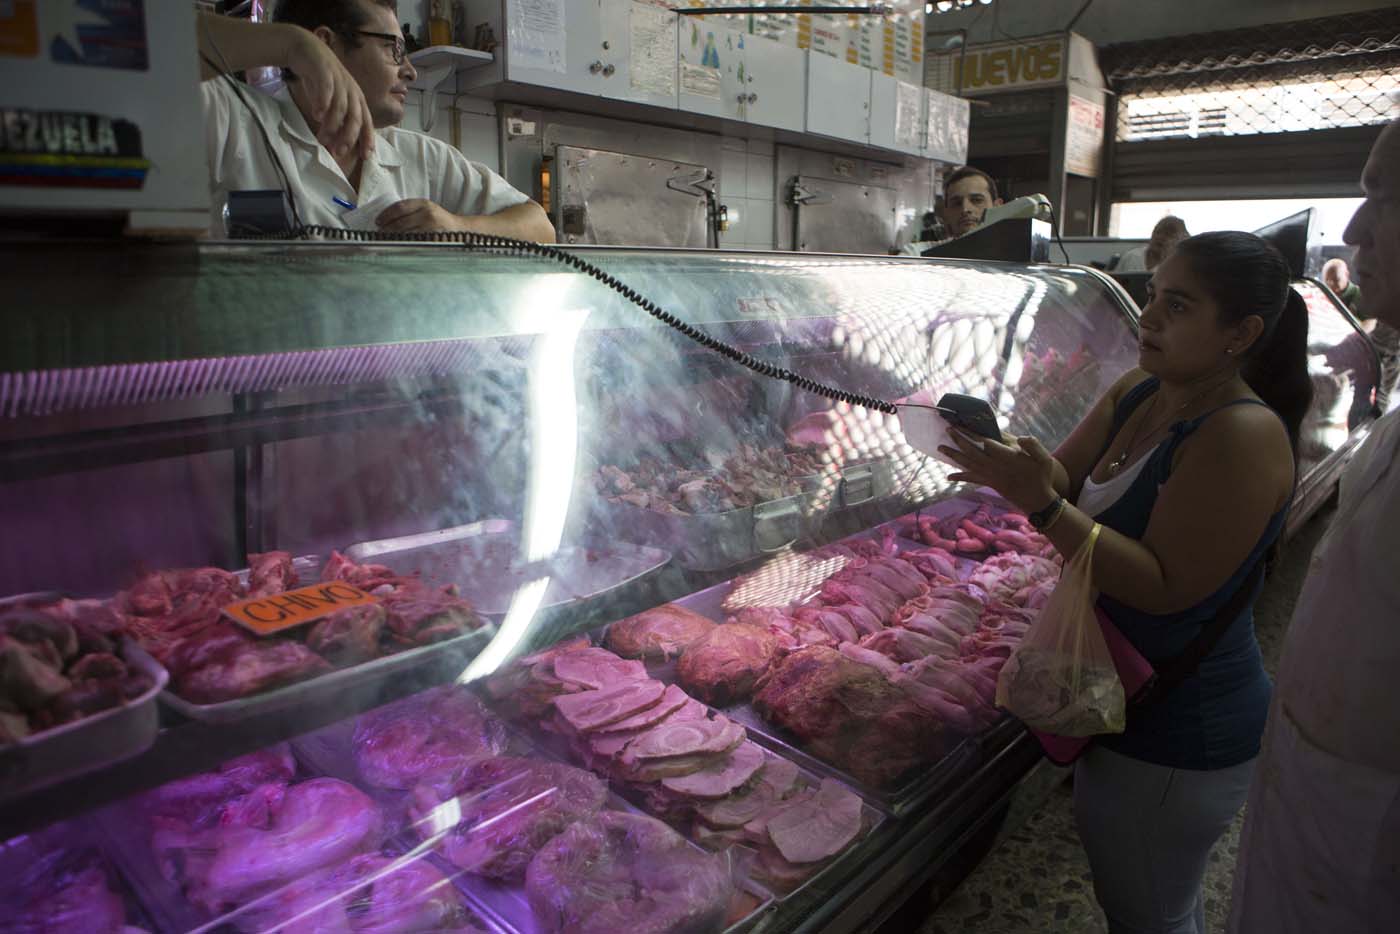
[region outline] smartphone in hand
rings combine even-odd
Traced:
[[[946,393],[939,400],[935,408],[942,417],[951,424],[972,435],[987,438],[1001,442],[1003,438],[993,410],[985,400],[973,396],[955,393]]]

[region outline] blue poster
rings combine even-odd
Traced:
[[[144,14],[144,0],[47,0],[41,7],[41,27],[52,58],[55,62],[78,65],[136,70],[146,70],[149,66]]]

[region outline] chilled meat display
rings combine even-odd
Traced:
[[[503,724],[487,711],[472,694],[454,684],[432,689],[377,709],[358,718],[353,729],[352,752],[358,776],[372,787],[407,792],[423,781],[447,772],[467,758],[501,755],[508,745]]]
[[[516,662],[527,671],[533,685],[556,685],[558,691],[549,699],[511,709],[535,720],[543,732],[556,735],[569,754],[653,814],[688,830],[698,843],[717,850],[739,842],[761,853],[773,843],[761,833],[749,838],[732,831],[766,810],[772,810],[795,794],[810,792],[812,783],[799,780],[799,768],[752,743],[744,726],[707,708],[676,685],[665,685],[648,677],[646,672],[602,661],[607,651],[576,641]],[[589,665],[607,669],[619,680],[610,687],[583,690],[558,678],[558,671],[572,671]],[[825,858],[803,864],[777,865],[774,872],[788,888],[819,871],[828,862]],[[508,668],[498,685],[518,682]],[[714,627],[712,633],[736,627],[735,623]],[[742,821],[730,823],[736,814],[748,814]],[[766,862],[783,859],[770,853]],[[854,833],[838,850],[854,841]],[[839,785],[826,793],[835,796]]]
[[[702,467],[686,467],[677,462],[681,458],[665,459],[647,455],[627,471],[616,465],[603,465],[594,476],[594,485],[599,494],[610,500],[670,514],[705,514],[725,512],[795,495],[801,491],[800,478],[817,474],[822,468],[822,449],[818,447],[799,448],[765,447],[743,442],[732,455]]]
[[[625,658],[652,660],[665,660],[675,657],[710,632],[716,626],[712,621],[698,614],[673,604],[665,604],[612,624],[608,629],[605,642],[608,649]]]
[[[528,867],[526,888],[531,908],[544,930],[564,934],[702,934],[721,931],[734,890],[728,867],[722,856],[711,856],[696,850],[665,824],[647,817],[607,811],[574,824],[543,847]]]
[[[128,924],[128,908],[115,883],[115,872],[97,851],[85,846],[70,846],[46,833],[39,841],[13,840],[5,844],[5,851],[23,849],[22,853],[0,852],[0,869],[6,876],[0,880],[0,930],[9,934],[142,934],[144,929]]]
[[[0,610],[0,747],[29,736],[129,702],[149,690],[154,682],[149,674],[130,665],[120,657],[120,622],[117,615],[97,600],[61,600],[13,606]]]
[[[1009,553],[1049,558],[1054,555],[1053,547],[1046,538],[1034,530],[1026,517],[1013,511],[999,509],[986,502],[961,511],[955,511],[941,517],[919,514],[905,517],[898,522],[899,533],[908,538],[941,550],[951,559],[955,556],[981,559],[990,555]]]
[[[467,872],[508,881],[520,881],[529,862],[539,849],[574,822],[595,816],[606,803],[607,785],[589,772],[562,764],[523,758],[502,756],[467,759],[449,772],[422,782],[413,791],[412,814],[416,831],[424,841],[436,845],[453,864]]]
[[[379,565],[358,565],[334,551],[321,574],[321,581],[344,581],[380,597],[378,604],[345,607],[312,624],[261,638],[224,617],[223,607],[251,596],[269,597],[301,584],[289,552],[250,554],[247,585],[233,573],[217,568],[157,571],[143,577],[113,602],[123,612],[125,628],[171,672],[173,691],[194,703],[215,703],[252,695],[406,649],[448,639],[481,626],[481,620],[454,588],[435,588]]]

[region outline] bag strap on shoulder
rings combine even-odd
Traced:
[[[1204,624],[1200,632],[1182,652],[1157,670],[1153,678],[1130,703],[1130,708],[1144,708],[1157,703],[1197,670],[1200,664],[1217,645],[1231,624],[1239,617],[1264,575],[1266,561],[1261,556],[1248,576],[1210,621]]]

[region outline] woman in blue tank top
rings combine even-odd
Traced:
[[[1245,582],[1278,538],[1292,497],[1299,427],[1312,396],[1306,358],[1307,310],[1278,251],[1252,233],[1216,232],[1185,239],[1155,271],[1141,318],[1140,366],[1118,381],[1052,456],[1031,437],[1006,445],[961,438],[952,456],[963,468],[956,478],[990,486],[1028,514],[1038,514],[1059,553],[1073,556],[1098,521],[1104,527],[1094,553],[1093,577],[1102,594],[1100,606],[1141,653],[1159,667],[1180,653]],[[1271,693],[1252,626],[1255,594],[1193,673],[1147,710],[1131,711],[1124,734],[1101,737],[1075,767],[1075,817],[1094,872],[1095,891],[1113,934],[1205,934],[1201,881],[1210,848],[1244,803]]]

